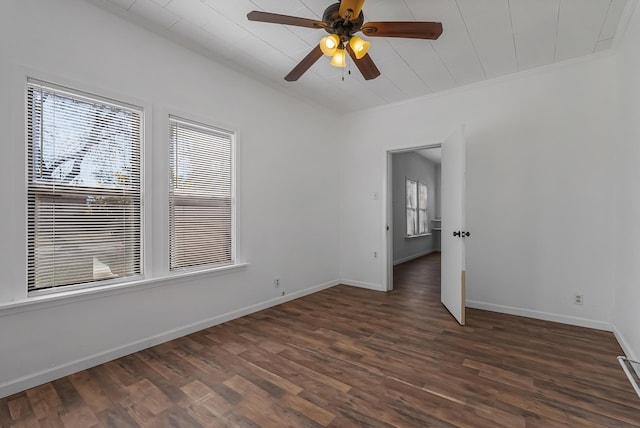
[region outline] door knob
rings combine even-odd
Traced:
[[[470,236],[470,232],[466,231],[468,232],[462,232],[463,238],[464,236],[468,237]]]
[[[460,237],[462,236],[460,231],[454,231],[453,234],[454,237]]]

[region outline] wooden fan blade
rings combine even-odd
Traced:
[[[259,11],[252,11],[247,14],[247,18],[251,21],[255,21],[288,25],[292,25],[296,26],[321,29],[326,27],[325,22],[310,19],[278,14]]]
[[[360,14],[365,0],[341,0],[340,5],[339,14],[343,19],[347,19],[351,21],[357,19]]]
[[[371,80],[376,78],[381,74],[377,67],[368,53],[360,59],[357,59],[355,53],[348,45],[347,50],[353,61],[365,79],[366,80]]]
[[[442,24],[439,22],[409,22],[367,22],[362,27],[362,31],[366,36],[375,37],[389,37],[412,38],[436,40],[443,32]]]
[[[323,54],[318,44],[312,51],[295,66],[287,76],[285,76],[285,80],[291,82],[296,81],[318,60]]]

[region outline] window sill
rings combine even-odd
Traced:
[[[405,235],[405,239],[410,239],[424,237],[430,236],[433,234],[429,233],[423,233],[425,234],[414,235],[410,235],[412,236]]]
[[[202,270],[192,271],[174,272],[162,277],[140,279],[130,282],[65,291],[54,292],[29,296],[23,299],[0,304],[0,317],[12,315],[16,313],[40,309],[120,294],[137,292],[168,285],[175,280],[193,278],[201,276],[211,276],[245,268],[249,266],[249,262],[241,262],[236,264]]]

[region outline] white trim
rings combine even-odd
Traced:
[[[339,284],[337,281],[330,281],[301,290],[284,296],[278,297],[197,322],[137,341],[64,364],[0,384],[0,398],[8,396],[42,384],[95,366],[148,348],[219,324],[295,299],[327,289]]]
[[[393,245],[393,234],[396,232],[393,224],[394,219],[393,212],[393,154],[389,151],[385,151],[385,156],[383,190],[384,200],[383,213],[383,232],[382,236],[383,262],[382,270],[383,276],[383,286],[386,291],[393,291],[393,260],[394,256]]]
[[[131,175],[132,183],[136,183],[136,175],[139,186],[128,189],[132,199],[138,198],[139,205],[137,211],[140,217],[139,226],[139,239],[134,243],[139,253],[137,259],[140,272],[122,277],[118,276],[110,280],[91,280],[59,286],[54,285],[43,289],[38,287],[34,278],[33,283],[30,282],[31,274],[36,275],[36,268],[33,254],[27,254],[27,297],[60,292],[64,290],[75,290],[94,287],[101,285],[119,284],[136,281],[144,277],[144,244],[146,223],[144,199],[145,191],[145,149],[146,139],[145,128],[146,111],[143,104],[136,104],[100,94],[42,79],[27,74],[24,80],[25,106],[27,110],[24,115],[25,137],[25,145],[26,191],[25,196],[27,219],[27,251],[36,239],[35,232],[30,232],[31,227],[39,223],[39,217],[36,209],[32,212],[29,207],[29,201],[33,198],[37,200],[37,192],[45,195],[55,192],[55,187],[37,178],[30,156],[35,156],[34,141],[35,136],[30,136],[29,124],[37,112],[29,112],[29,107],[34,100],[37,93],[48,93],[52,96],[60,96],[92,105],[98,104],[130,113],[139,118],[138,126],[140,133],[138,139],[131,137],[130,145],[132,170]],[[97,184],[91,184],[90,188],[99,189],[112,195],[120,193],[123,189],[112,189],[101,187]],[[62,192],[72,195],[77,193],[77,186],[71,184]],[[40,114],[44,115],[44,107],[40,106]],[[130,125],[135,124],[136,120],[132,117]],[[136,162],[138,174],[134,174]],[[138,156],[136,160],[136,144]],[[74,223],[74,228],[80,226]],[[54,247],[57,241],[54,237]],[[31,285],[37,288],[30,289]],[[44,132],[41,128],[38,132]]]
[[[442,138],[437,140],[432,139],[422,144],[417,143],[413,146],[405,147],[388,148],[384,151],[385,157],[385,163],[383,187],[383,199],[385,202],[382,213],[384,221],[383,224],[382,245],[383,251],[383,291],[389,291],[393,290],[393,267],[395,263],[393,259],[393,235],[395,231],[393,227],[393,154],[410,152],[423,149],[437,148],[442,146],[442,142],[447,138]],[[379,288],[371,288],[370,284],[364,287],[377,290]]]
[[[466,307],[513,315],[549,321],[601,330],[608,331],[612,331],[612,327],[611,323],[602,321],[545,312],[515,307],[506,306],[489,303],[470,300],[466,300]]]
[[[237,251],[238,227],[237,223],[238,211],[236,206],[238,198],[237,193],[237,176],[238,178],[237,166],[239,163],[237,157],[238,152],[237,147],[238,143],[237,132],[231,128],[221,126],[206,120],[195,119],[190,115],[176,115],[170,109],[166,116],[161,118],[165,123],[167,134],[167,148],[166,165],[170,176],[172,161],[170,156],[172,144],[170,136],[173,128],[182,125],[194,128],[202,132],[219,134],[217,138],[229,138],[231,155],[231,169],[230,173],[231,191],[231,259],[233,265],[238,261],[238,255]],[[171,250],[172,246],[171,237],[171,224],[172,218],[171,203],[173,191],[172,185],[168,185],[166,190],[167,198],[166,212],[169,226],[167,230],[168,236],[167,244],[168,260],[168,264],[167,268],[169,273],[178,272],[183,270],[196,271],[202,269],[207,271],[207,267],[201,265],[187,268],[181,267],[171,270]]]
[[[407,239],[411,239],[425,237],[431,236],[433,234],[430,232],[426,232],[428,233],[424,233],[415,235],[405,235],[404,238]]]
[[[148,230],[149,226],[146,207],[153,199],[147,193],[149,181],[147,176],[148,150],[147,146],[154,138],[151,122],[154,112],[152,103],[148,99],[134,97],[129,94],[116,91],[109,87],[81,80],[71,79],[65,76],[35,68],[22,64],[11,64],[9,77],[11,89],[9,96],[15,101],[10,109],[12,114],[21,119],[13,124],[8,131],[13,140],[23,142],[19,160],[21,173],[21,180],[17,183],[20,187],[22,203],[15,219],[22,218],[19,224],[21,240],[13,243],[16,251],[13,256],[15,262],[15,256],[19,254],[21,259],[19,263],[23,266],[20,280],[9,284],[4,284],[10,291],[5,298],[14,299],[0,301],[0,317],[4,315],[3,308],[24,301],[31,294],[38,291],[27,292],[28,266],[28,223],[28,184],[27,103],[27,85],[29,80],[36,81],[55,87],[73,91],[79,94],[109,101],[114,101],[141,108],[142,132],[141,151],[140,156],[142,161],[140,174],[142,191],[141,207],[142,211],[141,252],[143,273],[149,273],[146,257],[149,249],[146,242],[151,235]],[[18,163],[17,153],[11,154]]]
[[[152,288],[175,284],[173,281],[183,279],[189,279],[193,277],[209,275],[218,275],[249,266],[249,263],[245,262],[211,269],[187,272],[175,273],[162,277],[143,279],[126,283],[120,283],[73,290],[28,297],[20,300],[0,304],[0,317],[33,310],[40,310],[51,307],[120,294],[144,291]]]
[[[408,256],[398,260],[393,261],[393,266],[395,266],[424,256],[433,253],[437,251],[438,250],[432,249],[425,251]]]
[[[339,283],[345,285],[360,288],[376,291],[387,291],[383,285],[379,284],[370,283],[345,279],[343,279],[339,281]]]
[[[626,340],[624,336],[617,327],[615,323],[612,323],[612,331],[615,337],[623,351],[626,357],[633,360],[638,360],[638,357],[633,351],[627,340]]]

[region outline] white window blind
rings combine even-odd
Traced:
[[[423,183],[418,183],[418,234],[424,234],[428,232],[427,213],[427,185]]]
[[[142,109],[29,79],[27,86],[28,201],[28,290],[32,291],[66,286],[92,286],[119,278],[129,278],[141,274],[141,173]]]
[[[233,237],[233,218],[234,214],[232,185],[233,175],[233,152],[234,136],[232,132],[188,121],[171,116],[169,120],[170,128],[170,192],[169,196],[170,210],[169,216],[170,228],[170,270],[185,268],[231,264],[234,260]]]
[[[407,179],[406,182],[406,236],[412,236],[416,234],[416,228],[418,213],[417,183],[416,181],[411,180]]]
[[[410,179],[406,179],[406,236],[413,236],[425,234],[428,232],[427,196],[427,185]]]

